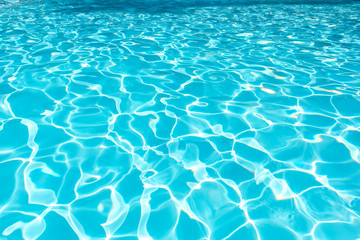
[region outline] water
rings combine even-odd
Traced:
[[[70,1],[44,1],[0,2],[0,239],[247,239],[277,240],[306,239],[360,239],[360,3],[350,1],[346,4],[263,4],[241,4],[237,2],[182,2]]]

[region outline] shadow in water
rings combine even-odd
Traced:
[[[152,13],[177,12],[181,13],[182,9],[190,7],[226,6],[228,6],[262,4],[342,4],[347,3],[360,2],[360,0],[130,0],[132,1],[126,0],[65,0],[55,1],[53,0],[48,3],[57,5],[57,11],[67,11],[77,13],[81,12],[104,11],[111,10],[135,12]],[[60,10],[58,5],[61,5]]]

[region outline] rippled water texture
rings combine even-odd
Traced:
[[[266,5],[214,4],[210,6],[199,5],[110,2],[84,2],[80,1],[30,1],[0,5],[0,225],[1,239],[202,239],[258,239],[267,240],[317,239],[352,240],[360,237],[360,3],[302,5],[270,4]]]

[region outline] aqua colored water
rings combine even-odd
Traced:
[[[360,240],[360,3],[355,1],[308,4],[298,2],[265,4],[242,1],[160,1],[53,1],[49,0],[12,2],[2,0],[0,7],[0,239],[85,239],[234,239],[289,240],[296,239]]]

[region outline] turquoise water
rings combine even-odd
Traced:
[[[334,4],[251,4],[220,1],[211,3],[188,1],[169,2],[141,1],[45,1],[0,2],[0,239],[219,239],[272,240],[313,239],[355,240],[360,238],[360,3]]]

